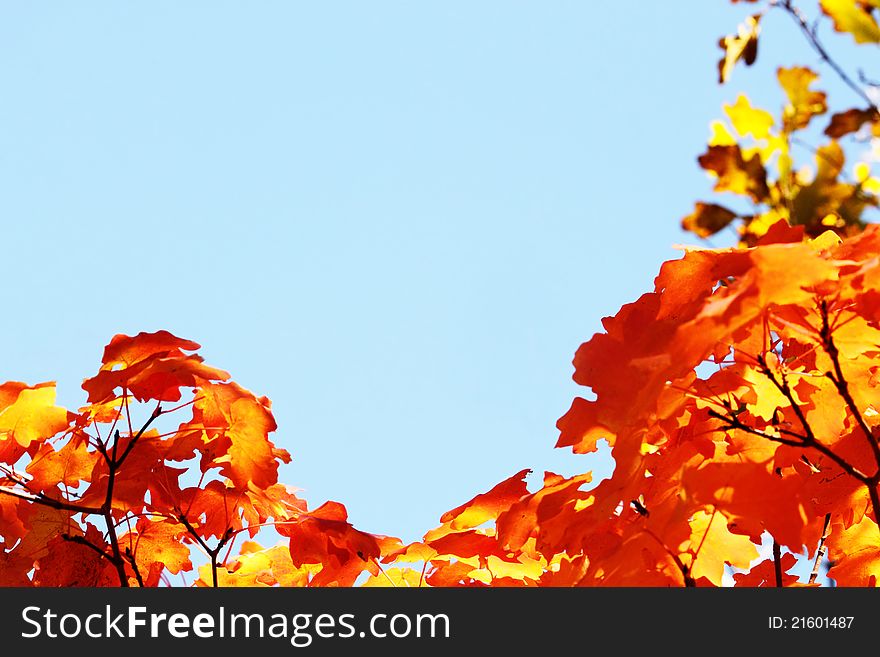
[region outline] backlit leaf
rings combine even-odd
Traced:
[[[728,116],[735,130],[742,136],[751,136],[757,139],[764,139],[768,137],[775,121],[769,112],[753,107],[745,95],[740,94],[734,105],[725,105],[724,110]]]
[[[68,427],[68,412],[63,408],[55,405],[56,392],[54,383],[46,383],[31,388],[21,389],[14,403],[0,412],[0,438],[12,438],[22,447],[27,447],[33,442],[51,437]]]
[[[698,158],[699,163],[702,168],[710,172],[717,178],[714,189],[721,192],[727,191],[751,197],[753,201],[758,202],[764,201],[769,194],[767,182],[767,173],[757,153],[746,160],[738,145],[730,146],[710,146],[706,152]]]
[[[832,18],[837,31],[851,34],[857,43],[880,43],[880,28],[871,13],[864,8],[862,3],[857,0],[820,0],[821,9]]]
[[[725,83],[729,78],[734,66],[741,60],[750,67],[756,60],[758,49],[758,38],[760,31],[760,15],[748,16],[745,22],[738,27],[737,34],[723,37],[718,43],[724,54],[718,64],[719,83]]]
[[[697,202],[695,206],[694,212],[682,219],[682,229],[691,231],[701,237],[708,237],[718,232],[728,226],[737,217],[736,213],[718,204]]]
[[[866,123],[877,120],[877,116],[875,111],[871,109],[851,109],[844,112],[836,113],[832,115],[831,120],[824,133],[835,140],[848,134],[857,132]]]
[[[784,128],[786,132],[791,132],[805,128],[813,117],[825,113],[827,109],[826,93],[811,90],[810,86],[819,76],[811,69],[804,67],[793,67],[791,68],[779,68],[777,72],[778,80],[788,99],[788,103],[784,108],[783,114]]]

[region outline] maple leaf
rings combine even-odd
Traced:
[[[115,336],[105,349],[99,374],[83,381],[82,387],[86,391],[90,402],[105,402],[113,397],[114,390],[121,388],[128,390],[138,400],[152,399],[162,401],[177,401],[181,399],[180,387],[195,387],[203,380],[226,380],[230,377],[227,372],[204,365],[202,358],[196,355],[186,355],[183,350],[192,351],[201,347],[198,343],[179,338],[166,331],[159,331],[155,333],[140,333],[133,337],[120,334]]]
[[[719,46],[724,53],[718,64],[718,73],[719,83],[725,83],[729,78],[734,66],[741,60],[749,67],[756,61],[758,52],[758,39],[760,32],[760,14],[748,16],[744,23],[739,26],[737,34],[726,36],[719,40]]]
[[[221,481],[213,480],[200,487],[191,487],[183,490],[177,498],[179,508],[203,538],[221,538],[231,529],[236,531],[243,528],[242,505],[250,502],[245,491],[230,486]]]
[[[865,516],[860,522],[847,528],[838,522],[833,522],[831,532],[826,542],[828,549],[828,557],[832,563],[827,576],[834,579],[839,586],[867,586],[876,587],[880,582],[880,545],[877,538],[879,529],[876,522]]]
[[[16,401],[23,390],[30,388],[26,383],[13,381],[9,381],[0,385],[0,412],[2,412]]]
[[[757,548],[748,537],[730,532],[728,524],[719,513],[698,512],[689,522],[692,534],[687,549],[692,558],[689,570],[690,575],[695,579],[706,577],[714,586],[721,586],[725,564],[739,568],[747,568],[758,555]]]
[[[761,202],[767,198],[770,192],[767,183],[767,173],[757,153],[746,160],[737,144],[727,146],[710,146],[705,154],[701,155],[698,159],[700,166],[714,175],[717,179],[714,187],[715,191],[726,191],[749,196],[756,202]]]
[[[834,139],[838,139],[848,134],[856,132],[866,123],[877,121],[877,112],[873,109],[859,109],[855,108],[842,112],[833,114],[830,122],[823,133]]]
[[[284,454],[283,462],[290,462],[286,452],[275,451],[267,437],[268,433],[275,431],[277,426],[271,414],[267,408],[255,400],[246,398],[235,400],[229,408],[229,428],[226,435],[231,443],[227,453],[214,459],[215,463],[229,464],[221,467],[221,472],[228,475],[238,486],[246,486],[249,482],[260,488],[274,484],[277,480],[277,472],[278,464],[275,457],[280,454]]]
[[[456,508],[443,514],[440,519],[442,523],[448,524],[449,528],[456,531],[476,527],[490,520],[496,519],[501,512],[508,509],[511,505],[528,493],[525,481],[526,476],[532,471],[525,469],[497,485],[487,492],[476,496],[471,500]]]
[[[784,131],[791,132],[805,128],[814,116],[821,115],[827,111],[826,93],[808,89],[818,77],[817,73],[806,67],[800,67],[784,68],[780,67],[777,71],[777,78],[789,101],[783,112]]]
[[[28,576],[28,571],[21,568],[17,556],[11,550],[11,546],[7,543],[0,541],[0,586],[7,587],[25,587],[32,586],[32,581]]]
[[[49,540],[47,544],[47,553],[39,559],[33,580],[34,586],[51,587],[91,587],[114,586],[119,583],[112,565],[99,553],[109,550],[100,533],[93,525],[89,525],[83,539],[89,542],[89,545],[73,541],[69,537],[58,535]]]
[[[19,507],[20,517],[23,523],[28,529],[27,533],[16,545],[12,551],[26,571],[30,570],[35,562],[48,555],[48,546],[51,540],[60,536],[78,536],[83,534],[82,530],[78,523],[74,520],[71,511],[33,504]]]
[[[835,30],[852,35],[856,43],[880,43],[880,28],[870,12],[865,9],[862,2],[855,0],[820,0],[820,5],[823,11],[832,18]]]
[[[189,548],[179,540],[188,533],[184,524],[166,520],[153,521],[146,518],[141,518],[136,522],[135,531],[120,537],[120,545],[127,545],[141,573],[150,573],[151,577],[147,580],[146,586],[155,586],[163,569],[167,569],[170,573],[175,574],[192,569]]]
[[[177,458],[186,458],[186,452],[194,448],[202,454],[202,470],[206,471],[213,466],[219,466],[221,472],[232,480],[237,487],[246,489],[249,483],[260,489],[276,484],[279,461],[288,463],[291,457],[285,450],[276,448],[267,436],[277,428],[268,398],[259,398],[235,383],[217,383],[204,382],[199,389],[199,395],[193,405],[193,421],[183,426],[174,439],[172,447],[181,451]]]
[[[383,549],[382,563],[417,563],[426,562],[438,557],[438,552],[432,547],[422,542],[415,542],[407,545],[396,548],[388,549]]]
[[[750,135],[757,139],[764,139],[768,137],[775,121],[769,112],[753,107],[748,99],[744,94],[740,94],[734,105],[724,105],[724,109],[737,133],[743,136]]]
[[[562,537],[573,524],[573,517],[580,505],[584,505],[591,495],[580,490],[592,480],[592,474],[588,472],[569,478],[547,471],[544,475],[542,488],[512,504],[504,513],[500,514],[496,523],[499,543],[507,550],[517,552],[526,544],[530,536],[535,534],[537,551],[544,551],[545,556],[551,556],[552,548],[545,548],[563,542]]]
[[[226,380],[229,374],[206,365],[195,352],[199,344],[162,332],[115,336],[105,350],[100,373],[83,383],[90,401],[75,414],[56,406],[54,382],[32,386],[13,381],[0,386],[0,561],[5,569],[0,584],[48,586],[157,586],[171,575],[193,569],[190,553],[195,545],[210,557],[195,585],[216,585],[351,586],[362,572],[378,573],[378,557],[401,550],[400,540],[360,532],[349,524],[343,505],[329,503],[311,513],[292,488],[277,482],[278,464],[291,460],[289,454],[269,441],[268,434],[276,429],[270,401]],[[265,550],[250,541],[227,563],[221,559],[221,548],[230,551],[236,535],[246,532],[252,537],[268,523],[304,540]],[[199,456],[201,475],[196,485],[182,490],[179,483],[192,458]],[[193,416],[170,431],[157,428],[166,415],[188,408]],[[190,389],[191,399],[167,410],[157,403],[181,400],[184,387]],[[99,517],[107,527],[106,538],[86,518]],[[134,419],[136,412],[147,419],[138,429]],[[293,553],[309,561],[293,565]],[[144,416],[142,405],[155,401]]]
[[[112,467],[114,485],[112,507],[120,511],[144,509],[147,491],[155,501],[179,498],[179,478],[185,470],[170,466],[166,460],[169,443],[152,430],[144,433],[137,442],[137,448],[133,449],[123,464]],[[81,502],[87,505],[99,505],[104,502],[110,478],[111,465],[105,460],[98,460],[91,475],[89,487],[84,491]],[[126,446],[125,442],[119,444]]]
[[[425,542],[440,554],[446,554],[465,559],[476,557],[486,558],[492,555],[503,560],[510,560],[512,555],[501,547],[495,537],[476,530],[467,530],[459,532],[448,533]]]
[[[797,190],[791,202],[791,223],[807,225],[815,236],[829,229],[823,222],[829,216],[839,217],[842,226],[862,226],[861,215],[865,207],[876,202],[862,195],[857,186],[839,181],[845,162],[844,153],[837,142],[833,141],[817,149],[816,156],[817,171],[813,180]]]
[[[703,238],[713,235],[728,226],[738,215],[734,212],[718,204],[697,202],[693,213],[683,218],[681,222],[682,228],[692,232]]]
[[[279,521],[283,521],[294,518],[300,514],[307,511],[307,502],[296,495],[299,490],[280,482],[264,488],[256,488],[250,485],[246,493],[256,515],[255,522],[260,523],[264,522],[269,518],[274,518]]]
[[[303,514],[277,527],[279,533],[290,538],[290,554],[295,567],[300,568],[309,564],[322,564],[323,568],[310,580],[310,586],[351,586],[364,570],[375,574],[379,571],[376,561],[381,555],[378,537],[355,529],[349,522],[345,507],[337,502],[327,502],[313,511]]]
[[[773,559],[761,561],[762,562],[752,567],[746,572],[738,572],[733,575],[734,585],[738,587],[776,587],[776,565]],[[797,575],[789,574],[790,570],[796,565],[797,560],[792,553],[788,552],[781,556],[780,563],[782,574],[781,586],[792,586],[798,579]]]
[[[39,492],[48,491],[60,485],[77,489],[81,481],[89,481],[99,458],[98,453],[88,448],[88,438],[82,434],[75,434],[57,451],[48,443],[43,443],[25,468],[31,476],[28,489]]]
[[[14,497],[7,495],[0,495],[0,536],[4,537],[6,541],[14,543],[25,536],[28,530],[22,519],[22,511],[21,507],[27,504],[26,500],[18,497]]]
[[[308,585],[309,579],[318,569],[305,566],[297,568],[293,565],[288,547],[282,544],[265,549],[254,541],[244,541],[239,554],[231,562],[218,569],[220,587],[270,587],[274,586],[291,587],[303,587]],[[212,571],[210,563],[199,567],[199,578],[195,586],[206,587],[212,586]]]
[[[56,393],[54,381],[20,390],[15,402],[0,411],[0,437],[14,440],[23,447],[28,447],[33,442],[51,437],[68,427],[68,412],[63,408],[55,405]]]

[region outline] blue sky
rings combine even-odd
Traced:
[[[752,71],[737,71],[728,87],[716,86],[717,38],[734,30],[746,11],[718,0],[653,3],[497,2],[152,2],[4,3],[0,10],[0,200],[6,317],[0,328],[0,380],[58,381],[60,402],[75,407],[85,400],[78,384],[97,369],[103,347],[113,334],[165,329],[203,344],[202,355],[253,392],[272,398],[279,429],[274,439],[295,457],[280,473],[315,507],[327,499],[342,501],[358,528],[413,540],[437,523],[439,515],[521,469],[608,473],[609,459],[554,450],[556,421],[582,391],[571,381],[573,352],[621,305],[649,289],[661,262],[679,255],[672,245],[696,240],[679,230],[679,220],[712,187],[695,162],[708,136],[708,124],[742,89],[775,99],[771,65],[816,61],[783,20]]]

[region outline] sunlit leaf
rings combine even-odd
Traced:
[[[748,16],[744,23],[739,26],[737,34],[723,37],[718,43],[724,54],[718,64],[719,83],[727,82],[734,67],[740,60],[750,67],[756,60],[758,49],[758,38],[760,31],[760,23],[761,15]]]
[[[880,27],[872,15],[859,0],[820,0],[821,9],[832,18],[836,30],[840,32],[849,33],[857,43],[880,43]]]

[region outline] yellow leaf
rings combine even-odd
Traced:
[[[880,180],[871,176],[871,166],[865,162],[859,162],[854,165],[853,172],[855,178],[862,189],[876,195],[880,193]]]
[[[265,549],[254,541],[245,541],[238,556],[229,563],[217,569],[219,587],[265,587],[277,585],[283,587],[302,587],[307,586],[310,572],[316,571],[314,566],[295,567],[292,563],[288,546],[282,542],[273,547]],[[210,563],[199,567],[199,578],[195,584],[201,587],[209,587],[213,585],[213,575]]]
[[[872,177],[870,177],[861,182],[861,188],[866,191],[872,194],[880,196],[880,179]]]
[[[767,138],[774,123],[772,115],[767,111],[753,107],[745,95],[740,94],[734,105],[724,104],[724,110],[736,131],[742,136],[750,135],[758,140]]]
[[[835,213],[830,213],[821,220],[821,225],[832,228],[837,227],[839,228],[844,226],[845,222]]]
[[[543,572],[546,564],[543,560],[532,559],[526,555],[520,554],[517,562],[505,561],[491,554],[487,559],[487,566],[495,578],[500,578],[505,577],[518,580],[523,580],[527,579],[538,580]]]
[[[781,178],[786,175],[790,169],[790,159],[788,155],[788,144],[784,136],[770,133],[767,137],[764,145],[759,145],[756,149],[760,156],[762,162],[766,164],[777,151],[780,155],[777,165]]]
[[[777,408],[785,408],[789,406],[788,400],[779,390],[766,375],[752,368],[748,368],[742,373],[743,378],[750,383],[756,397],[756,402],[747,406],[753,416],[761,418],[768,422],[772,420]]]
[[[423,580],[421,571],[408,568],[388,568],[376,575],[372,576],[364,582],[363,587],[380,587],[415,588],[426,585]]]
[[[838,246],[842,241],[839,235],[830,229],[815,238],[809,241],[809,245],[816,251],[820,252]]]
[[[832,18],[834,26],[837,31],[851,34],[857,43],[880,43],[880,28],[870,13],[863,8],[857,0],[821,0],[820,4],[824,12]]]
[[[708,146],[727,146],[737,144],[736,140],[722,121],[715,120],[711,122],[710,126],[711,130],[711,135],[708,141]]]
[[[46,383],[36,387],[22,390],[15,402],[0,413],[0,436],[11,437],[23,447],[29,446],[31,442],[53,436],[68,427],[67,410],[55,405],[56,392],[54,383]]]
[[[760,31],[760,14],[747,17],[746,21],[738,27],[738,34],[724,37],[719,41],[719,46],[723,51],[723,56],[718,63],[719,83],[724,83],[729,77],[736,63],[742,60],[748,67],[755,62],[757,56],[758,38]]]
[[[717,586],[721,586],[725,563],[738,568],[748,568],[752,560],[759,556],[757,549],[747,536],[730,533],[725,517],[720,513],[709,513],[699,510],[690,521],[691,535],[687,551],[693,556],[690,571],[695,580],[704,576]]]
[[[783,113],[784,131],[789,132],[805,128],[813,117],[827,111],[827,103],[825,93],[808,89],[810,85],[818,78],[817,74],[807,67],[794,67],[792,68],[779,68],[777,72],[778,81],[787,95],[789,102],[784,108]]]

